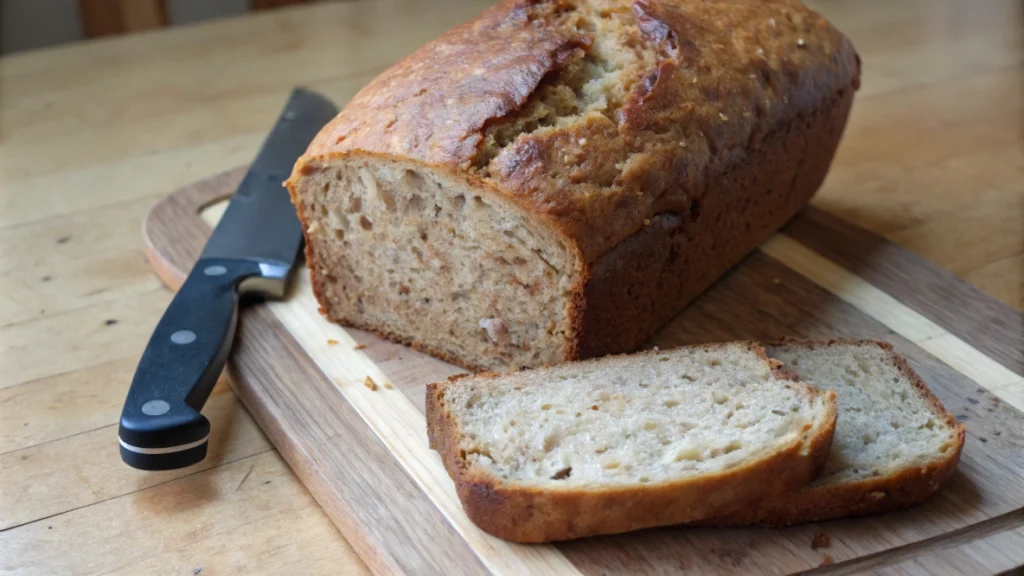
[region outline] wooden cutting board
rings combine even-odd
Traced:
[[[843,520],[782,529],[713,529],[669,528],[541,546],[514,545],[481,533],[464,515],[438,456],[428,449],[423,415],[424,385],[462,370],[364,332],[327,323],[318,313],[305,268],[298,271],[287,300],[246,306],[229,368],[236,391],[289,464],[374,572],[419,574],[508,573],[654,574],[682,572],[728,574],[816,572],[849,573],[908,562],[932,572],[953,566],[944,559],[954,552],[984,574],[1007,568],[1007,558],[991,554],[992,537],[1017,534],[1024,522],[1024,320],[1018,313],[901,248],[816,209],[810,207],[661,330],[649,343],[663,348],[694,342],[738,339],[857,337],[885,339],[893,343],[969,431],[958,471],[934,497],[918,507],[877,517]],[[198,256],[219,211],[206,208],[231,194],[244,172],[238,168],[182,188],[154,207],[143,225],[149,255],[160,277],[176,289]],[[814,549],[811,541],[822,531],[830,536],[831,546]]]

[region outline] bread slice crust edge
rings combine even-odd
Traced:
[[[784,493],[774,498],[763,501],[760,506],[738,511],[700,523],[707,526],[733,526],[746,525],[785,526],[845,517],[879,514],[918,503],[928,498],[953,474],[959,461],[966,435],[965,425],[954,418],[901,355],[896,353],[889,343],[873,340],[834,339],[827,341],[785,339],[781,345],[828,346],[859,344],[872,344],[884,350],[889,359],[931,408],[936,417],[955,430],[953,447],[944,456],[919,467],[907,467],[890,476],[845,483],[808,487],[792,493]]]
[[[460,375],[428,385],[426,395],[427,430],[430,447],[439,452],[468,517],[483,530],[495,536],[516,542],[535,543],[565,540],[594,535],[619,533],[645,528],[689,522],[723,515],[780,493],[795,490],[808,484],[823,467],[831,445],[837,413],[836,398],[834,392],[820,392],[804,384],[807,394],[822,397],[827,413],[789,445],[761,458],[725,471],[661,483],[593,488],[571,487],[555,489],[506,481],[468,462],[459,447],[463,432],[445,405],[444,391],[449,384],[467,376]],[[792,374],[782,369],[779,363],[768,358],[763,347],[754,342],[744,343],[771,366],[777,380],[795,381]],[[500,374],[484,374],[476,378],[499,378]]]

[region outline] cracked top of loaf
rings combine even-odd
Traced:
[[[798,2],[785,0],[506,0],[431,42],[385,71],[356,95],[346,108],[321,131],[295,169],[322,159],[360,153],[388,156],[460,175],[479,187],[510,198],[566,236],[585,261],[592,261],[639,229],[654,214],[667,211],[687,213],[713,178],[740,163],[768,136],[804,115],[831,105],[859,84],[860,61],[849,41],[823,18]]]

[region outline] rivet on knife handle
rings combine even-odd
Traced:
[[[239,299],[237,287],[245,279],[260,273],[256,262],[206,261],[201,260],[176,295],[157,326],[142,356],[126,399],[120,422],[119,437],[122,459],[133,467],[148,470],[174,469],[197,463],[205,458],[211,424],[200,412],[225,364],[235,331]]]

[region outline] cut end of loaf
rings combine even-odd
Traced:
[[[578,269],[575,255],[563,240],[528,217],[508,201],[440,171],[416,165],[375,158],[346,156],[307,164],[293,181],[293,196],[306,229],[308,263],[322,311],[334,321],[371,330],[471,368],[499,371],[560,362],[573,355],[571,310]]]

